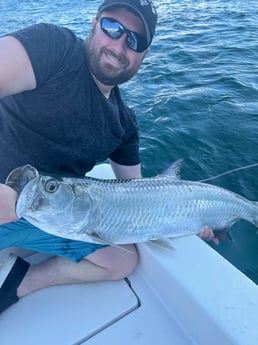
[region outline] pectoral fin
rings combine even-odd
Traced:
[[[135,253],[127,249],[126,249],[120,245],[115,244],[105,239],[103,239],[95,232],[91,232],[93,233],[87,233],[87,237],[88,236],[93,240],[91,241],[95,241],[100,244],[112,246],[119,249],[131,254],[135,254]]]

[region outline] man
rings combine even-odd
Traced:
[[[65,175],[82,176],[94,166],[96,162],[109,158],[117,178],[141,178],[138,146],[138,139],[136,119],[132,111],[125,106],[121,99],[117,85],[125,82],[136,74],[147,52],[154,35],[158,15],[150,1],[126,0],[128,1],[105,0],[100,6],[89,36],[84,42],[76,37],[72,31],[52,25],[38,24],[3,37],[0,41],[0,86],[1,156],[0,182],[4,182],[9,172],[16,167],[29,163],[40,170]],[[3,268],[0,295],[0,311],[2,311],[21,297],[35,290],[52,285],[90,281],[119,279],[128,275],[137,264],[137,252],[133,245],[126,246],[134,255],[112,247],[88,244],[75,241],[64,241],[56,237],[47,235],[22,220],[3,225],[0,229],[1,248],[14,245],[53,253],[59,255],[40,265],[31,267],[23,260],[11,257]],[[8,210],[1,209],[2,223],[16,220],[15,211],[8,206]],[[7,194],[14,203],[17,196],[13,190],[2,185],[2,195]],[[79,262],[70,261],[67,257]]]
[[[137,126],[134,113],[122,102],[117,85],[124,83],[137,73],[153,39],[157,20],[157,14],[150,0],[104,0],[98,10],[97,16],[93,19],[91,32],[85,42],[78,38],[70,30],[47,24],[38,24],[16,32],[0,39],[0,130],[1,158],[0,181],[4,182],[9,172],[16,167],[29,163],[39,170],[51,173],[73,176],[82,176],[94,166],[96,162],[109,159],[117,178],[141,178]],[[133,270],[137,262],[137,250],[132,244],[124,246],[131,254],[117,248],[68,240],[46,234],[22,219],[17,221],[15,212],[16,190],[1,184],[0,194],[2,200],[8,200],[1,205],[0,216],[0,249],[12,246],[22,247],[55,254],[54,258],[35,266],[31,266],[23,259],[12,256],[3,264],[0,273],[0,313],[21,297],[41,288],[54,285],[103,280],[112,280],[124,278]]]

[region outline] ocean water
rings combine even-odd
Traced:
[[[198,180],[210,177],[229,170],[258,162],[258,71],[257,52],[258,0],[185,0],[160,0],[155,2],[159,13],[159,20],[156,36],[150,51],[136,77],[121,87],[124,98],[135,111],[139,121],[142,165],[144,176],[152,176],[160,172],[178,158],[183,158],[182,179]],[[71,28],[81,37],[85,37],[90,29],[92,19],[100,1],[50,0],[0,0],[1,35],[36,22],[50,22]],[[232,243],[223,241],[219,246],[210,245],[258,284],[258,238],[255,227],[241,220],[231,228]],[[230,174],[209,182],[227,188],[242,195],[251,200],[258,200],[258,167]]]

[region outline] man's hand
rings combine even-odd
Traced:
[[[200,238],[206,241],[212,241],[214,244],[219,245],[219,241],[215,236],[213,230],[211,229],[207,226],[205,226],[198,235]]]

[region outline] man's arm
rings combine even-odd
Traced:
[[[24,48],[20,42],[15,38],[11,36],[6,36],[0,39],[0,98],[6,96],[25,91],[34,89],[36,86],[36,82],[35,77],[31,63],[29,58]]]
[[[142,177],[141,172],[141,166],[140,164],[131,166],[127,166],[118,164],[111,160],[109,160],[111,164],[112,168],[113,171],[117,179],[123,179],[136,178],[140,178]]]

